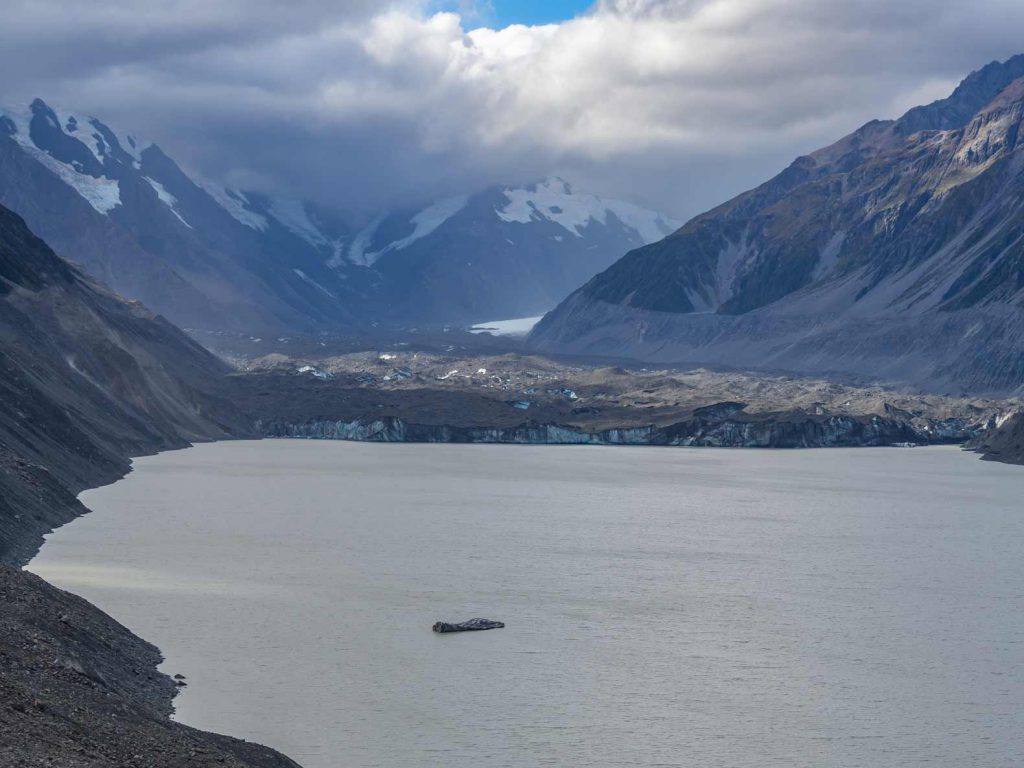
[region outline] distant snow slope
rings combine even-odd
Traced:
[[[252,205],[242,192],[230,189],[208,181],[201,181],[201,185],[221,207],[240,223],[258,231],[265,231],[269,225],[266,217],[254,211]]]
[[[386,301],[378,308],[382,315],[415,322],[470,323],[493,316],[518,317],[534,316],[558,303],[563,297],[629,250],[660,239],[675,230],[677,222],[661,214],[636,205],[577,191],[563,179],[553,177],[523,187],[496,187],[473,194],[446,198],[421,209],[378,216],[328,259],[331,267],[343,269],[356,265],[371,267],[380,276]]]

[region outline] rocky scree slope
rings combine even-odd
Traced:
[[[162,660],[159,651],[80,598],[57,589],[32,574],[0,564],[0,767],[57,766],[64,768],[170,768],[210,766],[240,768],[299,768],[292,760],[262,746],[189,728],[169,720],[176,683],[155,669]]]
[[[186,445],[190,442],[245,434],[246,421],[220,389],[229,368],[161,317],[154,316],[139,303],[126,301],[91,280],[34,236],[18,216],[0,207],[0,434],[0,560],[20,561],[41,543],[41,534],[81,511],[73,497],[84,488],[112,481],[129,470],[128,457]]]
[[[17,568],[36,551],[45,532],[86,511],[75,499],[78,490],[115,480],[129,470],[128,456],[185,446],[190,442],[245,434],[246,421],[219,391],[227,367],[161,318],[95,284],[33,235],[19,217],[0,207],[0,607],[0,766],[188,766],[221,765],[295,768],[295,763],[269,749],[183,727],[169,720],[175,684],[158,670],[159,652],[94,607]]]
[[[661,361],[715,363],[821,374],[853,373],[919,386],[935,392],[1017,393],[1024,382],[1024,147],[1020,137],[1024,108],[1024,55],[989,65],[965,79],[949,98],[912,110],[896,121],[873,121],[832,145],[799,159],[772,180],[696,218],[662,241],[633,251],[571,295],[534,329],[529,343],[540,349]]]

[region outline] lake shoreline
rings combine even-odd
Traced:
[[[271,743],[316,768],[327,755],[349,753],[352,765],[410,765],[408,753],[394,759],[402,740],[374,746],[375,733],[395,733],[395,728],[336,727],[365,721],[364,703],[386,721],[420,712],[432,698],[413,683],[440,675],[455,696],[440,709],[464,728],[462,757],[485,747],[474,740],[498,726],[478,717],[519,698],[545,700],[520,673],[559,659],[546,674],[567,675],[562,691],[586,690],[601,701],[593,682],[575,679],[586,668],[557,654],[596,639],[600,648],[620,637],[630,651],[667,641],[661,652],[676,653],[690,645],[689,633],[729,640],[732,631],[715,631],[690,592],[704,583],[702,562],[716,572],[726,564],[718,542],[736,538],[714,534],[710,551],[684,542],[678,559],[659,554],[674,531],[698,533],[713,520],[735,520],[742,528],[738,578],[778,551],[779,565],[742,588],[728,588],[746,606],[762,586],[807,570],[814,590],[840,588],[828,575],[844,558],[807,563],[796,554],[817,552],[819,539],[799,543],[817,530],[826,542],[853,542],[857,570],[863,534],[886,550],[890,533],[907,543],[859,576],[843,576],[855,583],[903,561],[927,567],[935,558],[902,557],[918,548],[917,527],[901,524],[913,503],[921,534],[946,541],[933,506],[915,498],[914,486],[948,488],[937,498],[975,498],[987,475],[1013,483],[1013,475],[946,446],[914,451],[658,451],[641,447],[624,452],[597,445],[580,452],[528,445],[509,452],[497,446],[323,443],[299,440],[264,440],[211,444],[143,461],[126,483],[105,488],[86,502],[104,517],[82,518],[44,566],[72,566],[56,582],[76,591],[73,578],[93,579],[88,597],[164,648],[173,667],[190,678],[179,713],[184,722]],[[642,564],[658,569],[642,578],[643,589],[679,583],[688,597],[677,608],[696,612],[676,631],[645,636],[632,617],[595,614],[591,596],[608,592],[608,579],[627,579],[625,595],[638,587],[630,575]],[[505,633],[446,642],[426,639],[433,620],[489,614],[509,622]],[[800,469],[789,486],[811,496],[796,518],[764,506],[782,500],[774,478],[786,477],[785,467]],[[326,640],[329,664],[320,651],[266,634],[269,621],[303,627],[303,638]],[[549,602],[570,576],[598,579],[579,587],[580,607],[562,612]],[[601,529],[613,533],[616,549],[625,535],[640,536],[621,563],[607,562],[608,547],[589,543]],[[652,595],[641,602],[650,626],[663,625],[678,600]],[[716,676],[750,675],[793,651],[785,644],[756,665],[722,669]],[[857,493],[865,502],[829,523],[829,504]],[[555,698],[551,734],[564,732],[574,721],[559,722],[575,705]],[[389,682],[392,655],[384,649],[397,645],[404,661],[399,681]],[[876,520],[850,539],[847,526],[861,511]],[[253,566],[271,552],[291,565],[268,570]],[[476,690],[487,691],[487,704],[459,711]],[[877,485],[857,467],[879,467],[889,479]],[[353,692],[350,704],[318,698],[332,690]],[[432,491],[426,485],[443,468],[457,473]],[[316,547],[331,540],[346,548],[318,558]],[[231,550],[243,509],[246,522],[241,549]],[[378,696],[399,689],[412,710]],[[159,612],[148,609],[147,582],[157,590]],[[703,491],[689,492],[687,482],[719,478]],[[141,580],[133,591],[117,587],[125,573]],[[272,724],[267,712],[289,713],[289,720]],[[530,727],[531,714],[503,719]],[[431,521],[452,527],[431,531],[417,526]],[[750,626],[782,616],[774,608]],[[476,668],[485,673],[483,679],[457,677]],[[516,681],[515,691],[500,692],[501,680]],[[750,604],[775,604],[773,591]],[[772,718],[773,707],[757,707],[758,717]],[[252,616],[260,636],[248,645]],[[464,539],[465,532],[488,532],[484,539]],[[670,665],[680,671],[712,661]],[[537,541],[522,538],[527,531],[544,531]],[[611,688],[638,702],[621,683]],[[699,655],[699,659],[728,659],[731,654]],[[381,590],[398,590],[394,606]],[[229,657],[245,657],[245,667],[234,667]],[[288,510],[288,526],[282,534],[281,510]],[[367,613],[392,605],[378,620]],[[667,494],[653,489],[661,481],[670,483]],[[549,495],[572,481],[572,492]],[[348,738],[352,752],[332,742]],[[260,697],[246,696],[258,680]],[[524,601],[508,603],[512,588]],[[504,659],[515,669],[491,668]],[[366,601],[336,602],[364,594]],[[333,626],[333,616],[354,624]],[[111,570],[89,572],[89,563]]]
[[[257,768],[299,768],[297,763],[273,750],[256,744],[183,726],[171,719],[179,685],[156,667],[164,660],[160,650],[87,601],[70,592],[61,590],[26,569],[45,544],[45,535],[91,512],[62,483],[30,466],[21,474],[46,516],[31,516],[0,562],[0,601],[6,621],[0,628],[0,645],[8,649],[0,658],[0,727],[9,737],[0,749],[0,764],[21,764],[34,758],[59,759],[72,766],[92,759],[119,765],[132,765],[136,755],[145,755],[147,765],[161,767],[229,765]],[[115,470],[91,466],[84,492],[119,482],[131,473],[133,459],[195,447],[186,443],[127,459]]]
[[[0,566],[0,597],[9,604],[30,594],[39,611],[52,615],[67,613],[60,607],[68,598],[81,599],[56,588],[23,569],[39,552],[43,544],[46,522],[42,522],[16,542],[12,552]],[[173,734],[180,725],[169,718],[178,689],[168,676],[156,669],[162,658],[159,650],[124,628],[112,618],[93,608],[98,615],[91,620],[120,635],[118,652],[122,654],[138,654],[140,649],[151,649],[146,674],[159,682],[146,689],[143,696],[127,706],[137,708],[146,727],[155,722]],[[273,751],[226,737],[180,726],[188,731],[187,744],[225,754],[240,749],[246,765],[294,767],[296,763]],[[41,499],[50,505],[54,530],[91,512],[74,496],[70,496],[62,485],[37,485]],[[74,680],[67,680],[67,665],[33,655],[32,661],[57,701],[72,701],[68,691]],[[95,471],[90,488],[82,488],[82,492],[104,487],[123,480],[132,472],[134,460],[194,447],[198,444],[176,446],[136,456],[117,473]],[[116,669],[125,673],[123,660],[111,654],[90,656],[78,650],[78,656],[84,664]],[[23,707],[26,701],[10,691],[5,691],[0,697],[0,706]],[[41,708],[30,706],[25,709],[31,720],[48,720],[45,701]],[[589,443],[578,440],[546,444],[650,445],[625,441]],[[9,642],[17,642],[18,633],[39,632],[39,626],[30,630],[24,627],[7,635]],[[207,443],[268,439],[254,436],[211,441]],[[453,443],[460,441],[402,440],[406,444],[417,442]],[[505,444],[538,444],[527,440],[506,440]],[[390,442],[382,439],[361,439],[345,438],[357,442]],[[61,748],[73,752],[78,748],[73,740]],[[27,739],[15,748],[28,749],[31,745]],[[190,758],[194,746],[188,746],[187,754]],[[294,435],[292,439],[304,439],[306,435]],[[60,707],[53,707],[50,714],[60,711]],[[53,627],[47,627],[45,631],[57,633]],[[10,668],[1,671],[11,676]],[[262,749],[268,754],[255,754]],[[109,745],[117,746],[115,738]],[[190,764],[174,762],[167,765]]]

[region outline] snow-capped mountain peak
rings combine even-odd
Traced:
[[[344,223],[328,212],[320,217],[314,206],[200,182],[187,174],[155,144],[141,141],[135,134],[119,132],[94,117],[53,108],[37,98],[30,105],[0,110],[0,162],[6,170],[0,178],[0,203],[21,214],[35,231],[64,253],[71,254],[96,277],[127,296],[141,300],[156,311],[188,327],[254,329],[282,326],[311,329],[323,324],[353,323],[348,298],[359,286],[347,291],[344,277],[323,264],[345,232]]]
[[[72,115],[65,115],[62,119],[42,101],[37,99],[28,107],[5,107],[0,110],[0,132],[9,136],[29,154],[50,170],[66,184],[74,189],[99,212],[105,214],[121,204],[118,182],[109,176],[105,168],[107,146],[102,134],[92,126],[91,119],[80,120]]]
[[[621,201],[611,201],[577,190],[563,178],[551,177],[533,185],[518,187],[494,187],[471,194],[445,198],[423,208],[378,216],[326,261],[329,267],[341,270],[354,266],[371,267],[388,295],[388,304],[417,322],[478,320],[496,316],[519,317],[543,313],[562,297],[631,249],[659,239],[676,230],[676,223],[658,213]]]
[[[545,219],[554,222],[576,237],[581,237],[583,229],[593,222],[606,224],[609,212],[617,217],[622,223],[636,231],[646,244],[660,239],[678,228],[678,223],[658,213],[624,201],[616,200],[604,200],[592,194],[576,192],[568,182],[558,177],[550,177],[538,183],[520,188],[507,188],[502,191],[508,203],[495,211],[503,221],[522,223]]]
[[[533,185],[488,190],[471,195],[460,195],[441,199],[415,212],[385,213],[374,218],[348,242],[340,253],[331,259],[330,266],[341,267],[348,265],[373,266],[384,257],[406,249],[432,235],[444,226],[456,228],[455,217],[469,217],[486,230],[505,224],[528,225],[540,222],[555,223],[574,237],[584,238],[587,227],[593,223],[606,227],[613,216],[641,245],[659,240],[677,229],[680,223],[657,212],[620,200],[606,200],[589,193],[576,191],[568,181],[559,177],[549,177]],[[495,242],[517,242],[506,232],[500,235],[494,230]],[[555,235],[553,239],[560,243],[562,236]]]

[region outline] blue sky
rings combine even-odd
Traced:
[[[561,21],[572,18],[590,7],[594,0],[491,0],[490,4],[493,9],[493,22],[498,28],[513,24],[541,24]]]
[[[436,0],[434,7],[440,10],[453,10],[461,13],[468,26],[478,25],[482,24],[494,28],[500,28],[513,24],[537,25],[558,22],[573,18],[592,6],[596,0]]]

